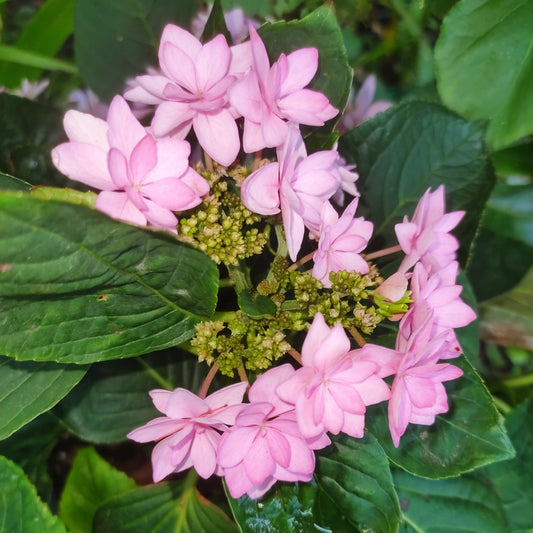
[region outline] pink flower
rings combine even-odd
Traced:
[[[251,61],[248,43],[230,49],[223,35],[218,35],[204,45],[190,33],[172,24],[168,24],[162,34],[159,50],[159,62],[163,75],[145,75],[136,78],[139,85],[145,92],[138,89],[124,93],[126,98],[145,103],[156,103],[157,98],[162,101],[157,107],[152,123],[153,133],[159,137],[171,134],[184,139],[192,126],[202,148],[216,161],[222,165],[227,166],[233,162],[240,149],[239,135],[234,116],[230,108],[227,94],[229,87],[236,81],[235,70],[245,69],[245,65],[236,63]],[[146,101],[146,92],[151,96],[151,101]],[[248,53],[248,60],[244,61],[242,57]]]
[[[313,450],[321,448],[329,444],[329,439],[323,434],[312,440],[307,440],[301,435],[292,407],[281,400],[274,393],[277,385],[293,372],[291,365],[283,365],[268,371],[257,379],[249,391],[250,404],[242,410],[236,418],[235,423],[221,438],[218,450],[218,461],[224,470],[225,480],[231,495],[236,499],[246,493],[252,498],[261,497],[277,480],[292,481],[309,481],[314,471],[315,461]]]
[[[283,144],[289,132],[286,121],[315,126],[321,126],[339,112],[329,102],[326,96],[319,92],[304,88],[313,79],[318,67],[318,51],[314,48],[306,48],[297,50],[288,55],[281,54],[277,62],[270,66],[266,49],[263,42],[251,24],[249,28],[254,67],[240,80],[231,87],[229,95],[231,104],[244,118],[243,150],[249,153],[268,147],[277,147]]]
[[[428,189],[419,201],[411,222],[405,217],[403,223],[396,224],[395,229],[399,243],[406,256],[400,266],[399,270],[405,272],[412,268],[416,262],[421,261],[430,274],[446,266],[455,259],[459,244],[456,238],[449,233],[460,221],[464,215],[464,211],[457,211],[445,214],[445,207],[444,186],[440,185],[433,193]]]
[[[455,379],[462,375],[462,370],[452,365],[445,363],[438,364],[438,359],[451,357],[455,353],[456,347],[455,336],[450,334],[452,330],[443,331],[437,337],[432,337],[433,317],[431,312],[422,326],[414,332],[405,345],[404,355],[399,365],[392,387],[388,410],[390,430],[394,445],[398,447],[400,439],[404,433],[409,423],[428,425],[433,424],[437,415],[448,411],[447,394],[442,382]]]
[[[201,203],[201,196],[209,191],[209,184],[187,164],[191,146],[187,142],[175,139],[155,140],[136,119],[122,97],[116,96],[110,104],[107,121],[73,110],[67,112],[64,119],[64,127],[70,141],[54,148],[51,155],[53,163],[59,170],[70,178],[101,190],[96,201],[96,207],[113,218],[140,225],[150,223],[156,227],[175,232],[177,220],[173,212],[190,209]]]
[[[386,400],[390,397],[390,391],[387,385],[377,374],[379,367],[375,362],[357,360],[353,351],[350,350],[350,342],[340,323],[331,328],[327,326],[322,315],[317,312],[302,347],[302,367],[294,372],[292,376],[277,387],[276,392],[281,399],[295,405],[297,420],[302,435],[307,438],[316,437],[326,430],[334,434],[344,432],[351,436],[361,438],[364,433],[364,417],[366,406]]]
[[[365,274],[370,270],[368,264],[359,254],[366,246],[372,234],[374,224],[361,218],[353,219],[358,203],[357,197],[348,206],[340,218],[329,202],[325,203],[322,210],[322,223],[320,229],[320,237],[317,250],[314,256],[313,276],[322,282],[325,287],[331,287],[332,283],[329,278],[330,272],[347,271],[352,271]]]
[[[201,477],[208,478],[214,473],[222,476],[222,471],[217,462],[217,450],[221,432],[226,430],[228,425],[232,425],[237,415],[243,407],[242,400],[248,384],[241,382],[222,389],[202,399],[185,389],[179,388],[172,392],[164,390],[154,390],[149,393],[157,409],[167,416],[155,419],[129,433],[128,438],[140,442],[159,441],[152,451],[153,479],[157,482],[172,473],[194,467]]]
[[[284,145],[278,152],[278,162],[268,164],[254,172],[244,181],[241,190],[242,202],[253,212],[265,215],[282,214],[290,258],[295,261],[302,243],[306,226],[318,235],[320,227],[320,215],[323,205],[339,187],[340,177],[337,164],[338,154],[334,150],[317,152],[307,156],[303,140],[296,127],[291,127]]]

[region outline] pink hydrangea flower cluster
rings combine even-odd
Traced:
[[[171,391],[154,390],[150,393],[157,409],[166,415],[130,432],[128,437],[138,442],[159,441],[152,453],[154,482],[174,472],[179,472],[192,466],[204,479],[213,474],[224,476],[231,495],[236,498],[246,493],[253,498],[261,497],[276,481],[310,481],[315,468],[314,450],[322,449],[331,442],[326,432],[336,434],[343,432],[355,437],[363,437],[366,406],[386,400],[390,397],[390,389],[379,376],[379,365],[375,362],[359,360],[357,350],[351,350],[349,339],[341,326],[328,327],[319,312],[315,317],[302,348],[302,367],[296,370],[289,364],[274,367],[258,377],[248,392],[249,403],[241,403],[247,383],[228,386],[203,399],[183,389]]]

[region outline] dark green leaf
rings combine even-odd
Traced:
[[[138,489],[111,499],[99,508],[94,518],[93,527],[93,533],[108,533],[112,531],[116,533],[151,533],[162,532],[185,533],[213,532],[220,533],[237,533],[238,529],[221,510],[199,494],[194,487],[189,487],[182,483],[171,483]]]
[[[475,369],[478,370],[482,367],[479,358],[480,335],[479,330],[479,321],[475,320],[466,326],[455,330],[456,335],[459,342],[466,357]],[[466,275],[460,270],[457,282],[463,287],[461,294],[461,299],[477,313],[477,302],[472,288]]]
[[[388,461],[382,448],[373,436],[367,433],[361,440],[344,435],[334,438],[333,447],[317,453],[317,466],[315,476],[318,488],[315,506],[315,514],[319,523],[335,532],[359,531],[380,533],[397,532],[400,515],[399,503],[393,485]],[[348,523],[352,529],[346,529]]]
[[[411,101],[392,108],[363,123],[355,129],[342,136],[339,142],[340,150],[348,162],[356,163],[360,178],[357,183],[370,218],[375,223],[375,235],[380,235],[385,241],[384,246],[397,244],[392,228],[405,215],[412,216],[416,204],[427,188],[435,189],[441,185],[445,186],[447,203],[445,211],[465,210],[466,214],[455,233],[462,245],[463,262],[473,238],[485,203],[494,184],[494,177],[491,165],[483,144],[484,130],[481,124],[473,124],[462,119],[437,104]]]
[[[134,356],[180,343],[194,336],[196,323],[213,312],[216,301],[218,271],[214,263],[203,253],[177,242],[172,236],[145,230],[115,221],[97,211],[81,206],[51,201],[41,201],[19,194],[0,194],[0,258],[11,267],[0,274],[0,352],[19,359],[28,359],[83,363]]]
[[[232,45],[232,39],[225,22],[224,15],[220,0],[215,0],[210,14],[202,34],[202,42],[207,42],[217,35],[222,33],[225,37],[228,44]]]
[[[255,299],[249,291],[241,291],[238,296],[238,300],[239,308],[252,318],[260,318],[273,316],[276,310],[276,305],[270,298],[260,295],[256,295]]]
[[[207,365],[199,363],[196,357],[174,349],[130,360],[104,362],[94,365],[76,389],[57,406],[55,412],[73,432],[83,439],[95,443],[110,443],[124,441],[128,432],[156,417],[162,415],[155,408],[148,394],[151,389],[166,388],[172,389],[181,386],[193,391],[198,391],[208,370]]]
[[[64,133],[61,124],[61,118],[57,111],[37,102],[7,94],[0,94],[0,171],[20,178],[33,184],[64,185],[68,180],[57,172],[51,161],[50,152],[53,147],[63,140]]]
[[[429,426],[414,424],[410,424],[401,439],[399,447],[395,448],[390,437],[388,425],[387,408],[384,404],[375,405],[375,415],[367,414],[367,423],[371,432],[377,437],[392,462],[411,473],[433,479],[456,476],[484,465],[513,457],[514,450],[505,430],[502,419],[495,407],[491,396],[478,375],[463,355],[449,362],[463,369],[464,374],[460,378],[445,383],[450,408],[448,412],[437,416],[434,424]]]
[[[49,504],[53,495],[53,483],[48,471],[48,458],[56,444],[61,434],[65,432],[65,426],[54,416],[50,412],[46,412],[24,426],[8,438],[0,442],[0,454],[17,463],[24,471],[31,482],[36,488],[40,497]]]
[[[7,190],[15,190],[26,191],[31,188],[31,184],[25,181],[10,175],[6,174],[0,172],[0,189]]]
[[[531,90],[531,80],[533,76],[533,37],[531,31],[531,22],[533,18],[533,3],[529,0],[516,0],[510,4],[507,0],[461,0],[448,14],[443,22],[441,33],[435,49],[435,58],[439,91],[445,104],[460,113],[475,119],[492,119],[486,136],[497,147],[505,146],[525,135],[533,133],[533,94]]]
[[[72,23],[74,7],[74,0],[46,0],[34,17],[26,24],[22,33],[16,44],[21,50],[37,52],[41,55],[52,57],[57,53],[65,41],[72,32]],[[42,73],[42,69],[28,67],[11,63],[0,63],[0,85],[15,88],[19,86],[24,78],[31,79],[37,79]]]
[[[198,6],[196,0],[160,0],[156,2],[149,0],[77,0],[75,4],[74,17],[74,28],[76,61],[79,66],[80,72],[86,83],[103,99],[110,100],[112,96],[123,91],[126,78],[144,73],[145,68],[150,65],[157,66],[157,52],[162,29],[168,22],[187,27]]]
[[[266,46],[271,62],[276,61],[282,52],[286,54],[304,47],[316,47],[319,53],[319,63],[317,73],[308,88],[323,92],[329,99],[331,104],[339,110],[343,110],[349,94],[352,76],[352,71],[348,64],[346,51],[341,31],[337,22],[333,9],[329,7],[321,7],[299,21],[279,22],[262,26],[258,31]],[[331,132],[332,128],[325,126],[318,131],[323,135]]]
[[[0,440],[9,436],[43,412],[47,411],[63,398],[80,381],[87,371],[89,367],[73,365],[62,365],[50,362],[45,363],[30,361],[18,362],[4,356],[0,356],[0,411],[2,415],[0,419]]]
[[[59,515],[66,525],[71,533],[91,533],[94,514],[99,506],[114,496],[125,493],[136,488],[136,483],[125,474],[115,469],[108,463],[91,447],[87,447],[80,450],[76,456],[69,474],[60,500]]]
[[[489,465],[476,473],[488,479],[502,501],[511,533],[525,533],[533,530],[533,486],[531,482],[533,478],[533,399],[532,397],[510,413],[506,419],[506,426],[516,451],[516,457],[510,461]]]
[[[43,533],[66,533],[66,529],[57,517],[53,516],[48,507],[39,500],[35,488],[27,479],[22,469],[14,463],[5,458],[0,456],[0,523],[4,532]]]
[[[506,523],[500,500],[490,487],[480,481],[465,476],[457,478],[440,480],[429,480],[411,475],[406,472],[397,470],[392,473],[402,508],[404,523],[403,531],[411,533],[478,533],[482,532],[499,533],[507,533]]]
[[[236,7],[243,9],[248,16],[257,17],[266,17],[274,15],[273,4],[272,0],[246,0],[246,3],[241,0],[222,0],[222,5],[225,12]]]
[[[263,497],[257,500],[253,500],[246,495],[234,500],[228,493],[228,499],[235,519],[242,533],[276,533],[280,532],[289,533],[296,533],[316,531],[321,531],[314,527],[316,519],[313,514],[313,508],[317,487],[314,481],[308,483],[278,483]]]

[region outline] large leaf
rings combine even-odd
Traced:
[[[64,397],[82,378],[89,369],[85,366],[63,365],[51,362],[39,362],[29,361],[19,362],[4,356],[0,356],[0,411],[2,415],[0,419],[0,440],[9,436],[27,423],[52,407]]]
[[[98,507],[107,500],[119,494],[125,493],[138,487],[134,481],[125,474],[115,469],[108,463],[91,447],[86,447],[79,451],[76,456],[61,496],[59,514],[71,533],[91,533],[93,517]]]
[[[299,21],[279,22],[262,26],[258,31],[264,42],[269,54],[271,62],[276,61],[281,53],[287,54],[297,49],[308,47],[316,47],[319,53],[319,64],[317,72],[309,87],[325,94],[333,106],[342,111],[346,103],[351,85],[352,71],[348,64],[346,51],[342,35],[333,10],[329,7],[321,7]]]
[[[388,461],[382,448],[372,435],[366,434],[361,440],[343,435],[334,439],[333,448],[318,453],[317,466],[315,477],[318,485],[315,512],[319,523],[334,532],[360,531],[380,533],[397,532],[400,515],[399,503],[393,485]]]
[[[462,0],[452,9],[443,22],[441,34],[435,49],[435,57],[439,92],[444,102],[453,109],[472,118],[492,119],[487,132],[489,140],[496,146],[500,147],[510,143],[525,135],[533,133],[533,94],[531,90],[531,80],[533,76],[533,36],[530,23],[533,19],[533,3],[529,0],[515,0],[510,3],[506,0]]]
[[[488,485],[480,481],[466,477],[462,477],[435,481],[413,476],[403,471],[394,471],[393,476],[395,485],[400,499],[405,528],[401,530],[407,533],[477,533],[481,532],[502,533],[507,533],[506,522],[501,503],[498,497]]]
[[[6,266],[0,276],[0,352],[15,358],[82,363],[133,356],[181,343],[194,335],[196,323],[213,312],[216,299],[218,272],[213,262],[203,253],[175,241],[173,237],[120,223],[86,207],[51,201],[36,200],[21,194],[6,193],[0,195],[0,257]]]
[[[445,383],[450,408],[447,413],[437,416],[434,424],[429,426],[414,424],[410,424],[401,439],[399,447],[395,448],[390,437],[388,425],[387,408],[385,404],[379,404],[374,415],[367,414],[367,422],[372,433],[376,435],[392,462],[409,472],[423,477],[435,479],[456,476],[484,465],[513,457],[514,450],[505,430],[502,419],[495,407],[488,391],[478,375],[464,356],[449,362],[463,369],[463,377]]]
[[[116,533],[152,533],[161,532],[184,533],[212,532],[221,533],[237,533],[238,529],[232,521],[217,507],[203,498],[194,487],[188,486],[184,483],[172,483],[143,488],[112,498],[99,508],[94,518],[93,527],[93,533],[108,533],[112,531]]]
[[[199,4],[194,0],[123,0],[77,0],[75,4],[74,17],[74,27],[76,62],[85,81],[102,99],[110,100],[114,94],[123,92],[125,79],[142,74],[148,65],[157,66],[157,51],[162,30],[165,24],[172,23],[187,27]]]
[[[278,483],[261,499],[253,500],[246,495],[234,500],[228,493],[228,499],[235,519],[242,533],[255,533],[259,531],[263,533],[297,533],[315,530],[314,526],[317,519],[313,514],[313,509],[317,488],[316,483],[312,482],[306,483]]]
[[[380,235],[388,246],[396,244],[392,226],[406,215],[411,216],[418,201],[427,188],[435,189],[443,183],[446,191],[446,211],[465,210],[466,214],[455,234],[460,238],[464,256],[474,235],[484,205],[494,184],[494,177],[490,161],[484,150],[484,131],[481,124],[473,124],[462,119],[437,104],[413,101],[392,108],[365,122],[342,137],[339,142],[340,151],[349,162],[356,163],[360,177],[357,183],[370,218],[375,223],[375,235]]]
[[[0,456],[0,523],[2,531],[9,532],[40,533],[66,533],[66,529],[57,517],[52,515],[48,507],[39,500],[35,488],[27,479],[22,469],[14,463],[4,457]]]
[[[533,485],[531,481],[533,477],[533,399],[532,397],[510,413],[506,419],[506,426],[516,451],[516,457],[510,461],[489,465],[476,473],[487,479],[501,499],[509,526],[510,532],[515,533],[531,532],[533,528]]]
[[[167,350],[159,353],[128,360],[106,362],[94,365],[76,389],[57,406],[55,412],[73,432],[83,439],[95,443],[110,443],[124,441],[128,432],[162,414],[155,409],[148,393],[151,389],[184,387],[192,391],[198,391],[207,372],[207,365],[198,363],[197,358],[179,350]]]

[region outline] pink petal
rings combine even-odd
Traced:
[[[255,486],[259,484],[272,475],[275,467],[275,463],[270,452],[266,439],[266,437],[264,437],[259,434],[243,459],[243,463],[247,476]]]
[[[172,451],[164,439],[155,446],[152,452],[152,458],[153,480],[157,483],[173,472],[174,472],[174,466],[171,462]]]
[[[171,391],[160,389],[155,389],[148,392],[155,406],[160,412],[165,413],[166,411],[166,406],[168,402]]]
[[[128,168],[128,164],[126,158],[122,152],[115,148],[111,148],[108,154],[108,166],[110,174],[116,189],[125,189],[132,185],[130,182],[130,178]]]
[[[291,458],[291,448],[287,439],[282,432],[271,429],[266,433],[266,438],[270,454],[275,462],[284,468],[288,468]]]
[[[364,414],[351,413],[344,411],[344,423],[341,430],[344,433],[356,438],[361,438],[364,436],[365,416]]]
[[[147,222],[146,217],[134,205],[129,199],[127,193],[121,192],[103,191],[98,196],[96,200],[96,208],[105,213],[113,218],[141,226],[145,226]]]
[[[170,42],[161,43],[160,54],[160,63],[163,73],[168,77],[175,81],[193,95],[197,92],[198,88],[196,80],[196,71],[194,63],[186,53]]]
[[[87,143],[98,147],[103,150],[107,151],[109,147],[107,140],[107,134],[109,127],[105,121],[92,115],[75,110],[69,110],[65,115],[63,121],[63,125],[66,133],[70,141],[74,142]]]
[[[161,179],[182,177],[189,170],[188,162],[188,158],[190,154],[190,147],[189,142],[173,138],[157,139],[156,147],[157,151],[157,161],[155,167],[145,177],[142,182],[144,184],[160,180]]]
[[[218,450],[218,462],[224,469],[233,467],[241,463],[243,459],[253,445],[260,428],[256,426],[248,428],[235,427],[224,433],[219,443]]]
[[[270,70],[270,64],[265,46],[254,27],[249,24],[250,41],[255,70],[262,86],[264,87]]]
[[[202,48],[200,41],[189,32],[173,24],[167,24],[164,29],[160,41],[161,45],[159,51],[161,60],[161,48],[168,42],[172,43],[175,46],[185,52],[190,59],[194,60]]]
[[[253,61],[250,41],[246,41],[246,42],[230,47],[232,57],[229,69],[229,74],[239,76],[247,72],[252,65]]]
[[[224,166],[229,166],[235,159],[240,149],[240,144],[238,130],[235,121],[227,109],[222,109],[216,113],[209,114],[199,113],[193,120],[193,127],[199,142],[202,147],[215,161]],[[221,139],[225,140],[221,143]]]
[[[72,179],[101,190],[114,190],[115,186],[110,176],[107,164],[107,152],[99,147],[90,144],[75,142],[68,142],[55,147],[51,153],[52,162],[60,172]]]
[[[146,135],[135,147],[132,152],[130,158],[130,165],[129,165],[134,184],[141,184],[148,173],[153,170],[157,163],[157,147],[154,138],[150,135]]]
[[[302,48],[290,53],[287,57],[287,62],[288,68],[286,78],[281,82],[280,96],[282,97],[300,89],[308,85],[313,78],[318,68],[318,52],[316,48]]]
[[[342,362],[346,355],[350,350],[350,342],[343,327],[337,323],[331,330],[329,335],[322,342],[315,351],[312,358],[312,364],[314,368],[321,372],[326,373]]]
[[[160,417],[150,421],[145,425],[135,429],[128,433],[127,437],[132,440],[143,443],[153,441],[157,441],[178,431],[184,427],[184,423],[167,417]]]
[[[227,386],[207,396],[204,400],[211,410],[219,409],[220,407],[232,405],[241,403],[244,395],[248,386],[248,382],[241,382]]]
[[[252,120],[245,119],[244,123],[243,140],[243,150],[247,153],[253,153],[263,149],[265,146],[263,135],[262,128],[260,121],[256,122],[250,121]]]
[[[228,74],[231,58],[231,53],[225,38],[221,33],[205,44],[195,60],[197,86],[198,90],[204,92],[209,92],[213,86]]]
[[[192,463],[195,469],[202,478],[207,479],[215,472],[217,465],[217,460],[216,451],[220,435],[215,431],[207,428],[204,432],[196,432],[193,443],[192,441],[190,454]]]
[[[108,139],[110,147],[118,148],[126,157],[129,157],[133,149],[137,144],[146,134],[146,130],[138,121],[135,117],[124,99],[118,95],[113,98],[110,105],[107,118],[109,126]]]
[[[165,414],[170,417],[178,419],[198,417],[207,412],[209,408],[205,401],[186,389],[182,388],[178,388],[172,392],[168,400]]]
[[[143,75],[141,76],[137,76],[135,79],[139,86],[126,91],[124,94],[125,99],[135,102],[150,104],[155,105],[166,99],[164,93],[166,86],[169,85],[170,81],[167,77],[160,75]]]
[[[319,312],[316,314],[304,340],[302,347],[302,361],[304,366],[311,367],[313,366],[313,355],[318,347],[322,342],[325,339],[331,334],[331,328],[326,323],[322,314]]]
[[[264,215],[271,215],[279,213],[279,163],[270,163],[260,168],[247,177],[243,183],[241,189],[241,197],[244,204],[250,211]]]
[[[277,102],[280,114],[285,119],[301,124],[317,126],[321,126],[328,120],[332,118],[337,114],[338,110],[331,106],[327,97],[319,92],[308,89],[301,89],[290,94],[282,98]]]
[[[162,102],[157,108],[154,115],[151,126],[156,137],[162,137],[168,135],[176,128],[183,126],[182,137],[186,136],[192,124],[192,119],[196,113],[187,103],[177,102]]]
[[[288,126],[282,119],[270,110],[264,103],[262,106],[262,117],[261,119],[262,131],[264,142],[264,147],[269,147],[274,148],[282,145],[287,137],[288,133]]]
[[[261,123],[261,111],[262,99],[258,83],[257,75],[254,71],[250,71],[247,75],[233,84],[229,91],[229,99],[231,104],[238,112],[242,116],[256,123]]]
[[[201,198],[187,185],[178,178],[168,178],[143,185],[141,189],[143,195],[151,200],[158,206],[167,210],[176,211],[184,211],[193,208],[201,203]]]

